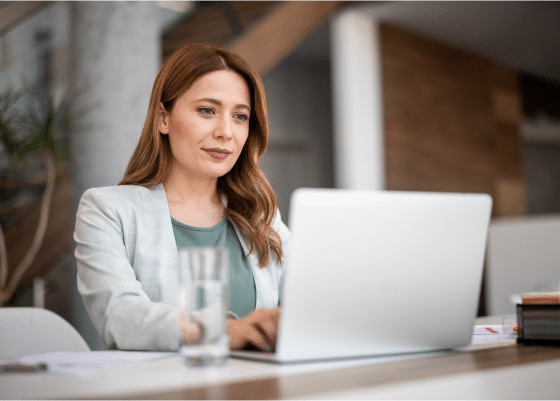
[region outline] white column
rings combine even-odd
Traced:
[[[72,3],[72,60],[73,88],[79,95],[73,103],[73,109],[85,113],[78,120],[72,122],[71,148],[74,190],[73,217],[76,212],[79,199],[86,189],[100,186],[117,185],[123,176],[125,169],[139,139],[146,115],[151,89],[160,65],[160,37],[159,22],[156,3],[150,1],[124,2],[79,1]],[[100,349],[102,344],[88,317],[76,287],[76,274],[74,270],[72,286],[72,322],[88,343],[92,349]]]
[[[368,13],[352,10],[348,10],[333,18],[330,26],[333,99],[334,139],[334,162],[335,184],[337,188],[379,190],[385,188],[382,94],[380,40],[377,21]]]
[[[87,188],[117,184],[122,178],[127,164],[139,139],[146,115],[151,89],[160,64],[159,20],[157,14],[157,7],[154,2],[94,2],[83,1],[73,3],[73,87],[79,94],[74,108],[86,113],[77,121],[72,138],[72,155],[75,168],[75,182],[78,195]]]

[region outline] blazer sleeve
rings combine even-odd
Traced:
[[[137,279],[133,264],[134,254],[127,251],[127,246],[136,246],[125,242],[123,224],[132,224],[122,213],[122,201],[110,196],[100,188],[87,190],[82,197],[77,212],[74,236],[76,243],[77,275],[78,289],[83,298],[88,313],[96,329],[108,347],[129,350],[174,351],[180,347],[179,307],[159,302],[152,302]]]

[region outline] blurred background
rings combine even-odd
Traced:
[[[490,193],[494,201],[487,264],[478,314],[513,313],[513,307],[503,300],[510,293],[527,289],[531,282],[560,279],[560,57],[560,2],[399,2],[315,2],[205,1],[81,2],[5,1],[0,3],[0,217],[2,233],[0,288],[3,306],[40,306],[55,311],[74,325],[93,349],[102,349],[76,288],[72,233],[78,200],[87,188],[118,184],[137,142],[143,125],[153,81],[164,59],[188,42],[210,42],[238,52],[261,74],[266,92],[270,122],[269,149],[260,164],[276,192],[284,222],[289,222],[289,196],[298,187]]]

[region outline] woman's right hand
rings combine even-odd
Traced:
[[[278,329],[278,325],[281,308],[277,307],[272,309],[264,308],[260,308],[240,319],[228,319],[227,324],[227,328],[230,339],[230,348],[233,350],[238,350],[250,345],[264,351],[274,351],[276,344],[276,337]]]

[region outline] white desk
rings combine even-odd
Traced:
[[[87,376],[71,376],[53,373],[13,373],[0,375],[0,399],[72,398],[191,399],[213,398],[218,399],[317,398],[321,399],[370,398],[460,399],[505,398],[543,399],[558,398],[560,391],[560,348],[532,347],[517,346],[510,340],[485,349],[469,348],[412,359],[403,356],[391,359],[370,358],[358,360],[300,364],[281,366],[267,363],[230,359],[225,366],[214,368],[186,368],[179,357],[175,356],[97,373]],[[491,324],[499,321],[485,320],[482,324]]]

